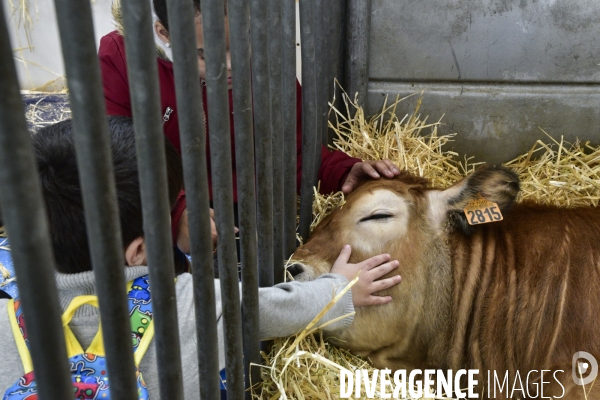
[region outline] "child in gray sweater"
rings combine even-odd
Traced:
[[[50,225],[58,271],[55,275],[61,307],[65,309],[75,297],[95,294],[93,274],[89,254],[82,202],[77,172],[71,121],[64,121],[39,131],[33,139]],[[392,298],[372,295],[376,291],[392,286],[400,282],[400,277],[396,276],[374,282],[395,268],[398,261],[389,261],[389,255],[380,255],[356,264],[348,263],[351,249],[345,245],[331,272],[311,282],[290,282],[259,290],[260,337],[265,338],[291,335],[302,330],[358,272],[362,271],[358,281],[319,322],[323,323],[347,315],[347,317],[328,325],[325,329],[333,331],[344,328],[351,324],[354,307],[388,303]],[[132,120],[124,117],[110,117],[109,124],[125,257],[125,275],[128,282],[147,274],[141,205]],[[177,305],[185,398],[198,399],[198,371],[196,363],[196,341],[192,279],[189,273],[178,275],[176,283]],[[7,300],[0,299],[0,395],[24,375],[22,362],[16,346],[7,311]],[[99,312],[95,307],[84,305],[78,309],[69,325],[83,348],[89,346],[98,330]],[[159,399],[156,351],[151,343],[139,366],[152,399]],[[166,140],[167,162],[170,200],[174,201],[182,185],[181,162],[177,153]],[[219,359],[220,369],[224,368],[223,349],[224,345],[220,285],[215,279],[216,309],[218,325]]]

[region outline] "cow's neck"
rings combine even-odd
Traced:
[[[425,300],[421,306],[422,314],[422,319],[416,328],[415,333],[419,336],[418,341],[426,343],[426,348],[422,354],[424,358],[423,368],[446,368],[447,352],[451,334],[452,284],[452,275],[450,253],[446,237],[434,236],[432,241],[424,244],[423,256],[421,260],[421,269],[427,273],[422,274],[424,280],[420,282],[422,293],[425,293]]]
[[[455,369],[464,368],[514,371],[517,354],[524,362],[529,359],[516,349],[510,340],[503,344],[497,342],[498,332],[503,332],[502,337],[510,337],[514,331],[513,324],[517,301],[517,279],[515,265],[515,239],[509,234],[501,234],[492,226],[482,226],[469,235],[457,232],[449,236],[449,243],[451,248],[453,289],[452,306],[452,338],[449,348],[448,360],[450,367]]]

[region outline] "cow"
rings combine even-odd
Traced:
[[[401,273],[403,282],[380,293],[392,296],[392,303],[376,307],[358,308],[352,325],[331,339],[334,343],[370,360],[375,367],[397,369],[478,369],[483,379],[480,392],[486,388],[486,371],[508,371],[510,377],[524,377],[530,371],[553,370],[558,379],[553,380],[549,373],[540,379],[553,381],[544,388],[544,397],[586,398],[571,376],[574,353],[585,351],[600,361],[600,207],[563,208],[515,201],[520,189],[518,175],[503,167],[482,167],[445,190],[430,187],[428,180],[406,173],[389,180],[368,181],[348,196],[345,204],[332,212],[317,226],[307,242],[295,251],[293,258],[301,271],[296,280],[310,280],[329,271],[343,245],[350,244],[353,250],[351,261],[364,259],[380,253],[388,253],[401,264],[387,276]],[[472,201],[482,198],[497,205],[492,220],[503,220],[482,224],[470,225],[464,210]],[[600,399],[600,381],[587,394],[587,399]]]

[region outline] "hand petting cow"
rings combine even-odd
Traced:
[[[553,396],[569,399],[600,399],[600,381],[585,395],[582,387],[575,384],[571,374],[574,353],[585,350],[600,361],[600,208],[561,208],[530,203],[514,203],[520,187],[518,177],[508,169],[500,167],[482,167],[446,190],[428,187],[428,180],[405,173],[391,180],[367,181],[347,197],[345,205],[333,212],[320,223],[306,244],[297,249],[293,257],[304,270],[295,279],[309,280],[328,272],[344,244],[351,244],[353,251],[351,261],[365,259],[380,253],[388,253],[401,264],[390,276],[401,272],[403,283],[381,293],[392,295],[392,302],[379,307],[359,308],[352,325],[332,339],[340,346],[370,360],[375,367],[396,369],[478,369],[481,378],[479,390],[482,397],[487,398],[487,371],[497,371],[500,377],[508,370],[510,386],[519,375],[527,385],[539,384],[539,377],[524,379],[530,371],[552,370],[557,379],[547,372],[543,397]],[[478,200],[494,205],[477,214],[463,211]],[[495,222],[480,224],[482,217]]]

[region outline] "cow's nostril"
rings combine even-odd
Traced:
[[[303,268],[302,264],[298,263],[293,263],[287,267],[288,272],[290,273],[292,277],[294,277],[304,272],[304,268]]]

